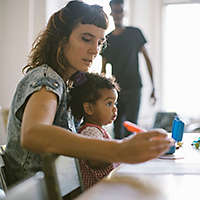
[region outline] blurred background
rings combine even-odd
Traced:
[[[149,102],[149,97],[151,90],[151,86],[146,67],[142,67],[144,61],[142,57],[140,59],[140,67],[143,81],[142,100],[139,117],[139,124],[146,128],[151,128],[155,120],[155,116],[157,112],[175,112],[188,122],[200,122],[200,94],[199,90],[200,82],[200,61],[199,57],[200,35],[200,28],[199,24],[200,14],[200,0],[125,0],[125,24],[138,27],[142,30],[148,42],[147,49],[153,64],[157,103],[153,108]],[[42,31],[51,14],[65,5],[69,1],[65,0],[0,0],[0,95],[0,106],[4,109],[8,109],[17,84],[23,76],[22,69],[26,64],[28,54],[31,48],[32,43],[39,32]],[[110,13],[109,0],[84,0],[84,2],[101,5],[109,16],[110,20],[110,25],[107,34],[115,28]],[[101,72],[101,56],[98,56],[95,61],[91,70],[97,72]]]

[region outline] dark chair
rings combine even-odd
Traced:
[[[43,172],[37,172],[35,175],[16,185],[9,189],[8,190],[6,194],[6,200],[49,200],[46,186]]]
[[[169,132],[173,131],[172,130],[172,124],[174,119],[177,115],[177,113],[173,112],[158,112],[155,117],[153,128],[160,128],[164,129]]]

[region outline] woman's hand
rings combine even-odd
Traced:
[[[151,130],[151,131],[143,133],[139,133],[135,135],[127,137],[128,138],[123,139],[121,145],[122,147],[119,153],[119,155],[124,161],[122,162],[133,163],[138,163],[147,161],[158,157],[168,151],[170,147],[174,144],[173,140],[167,137],[167,134],[162,130]]]

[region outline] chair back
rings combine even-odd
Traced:
[[[82,191],[82,181],[81,174],[80,172],[78,159],[68,157],[64,156],[60,156],[56,159],[55,163],[56,171],[58,177],[58,181],[60,186],[60,190],[63,197],[64,196],[75,190],[80,187]]]
[[[43,171],[45,174],[45,179],[50,200],[58,200],[62,199],[61,196],[65,196],[69,194],[79,188],[81,188],[81,191],[83,191],[82,182],[78,161],[76,159],[64,156],[58,156],[51,154],[47,154],[47,153],[42,155],[43,165]]]
[[[44,179],[47,186],[47,192],[49,196],[49,200],[61,200],[63,195],[64,196],[65,196],[82,186],[81,181],[81,176],[79,172],[79,163],[75,161],[76,159],[64,156],[60,156],[44,153],[46,154],[41,155],[42,157],[43,162],[42,166],[43,166],[42,170],[45,175]],[[0,188],[4,190],[3,191],[7,192],[6,178],[4,172],[4,168],[6,167],[4,163],[3,158],[4,147],[2,146],[1,145],[0,152]]]

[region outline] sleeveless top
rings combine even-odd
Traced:
[[[5,153],[6,173],[6,177],[8,180],[8,185],[15,183],[25,178],[34,174],[42,168],[42,161],[40,155],[27,150],[21,147],[20,143],[21,133],[21,126],[24,109],[28,100],[33,93],[39,90],[43,87],[46,87],[46,89],[56,94],[58,101],[57,109],[53,125],[55,125],[75,132],[75,129],[73,119],[70,114],[67,110],[67,103],[69,96],[67,92],[67,88],[65,83],[61,77],[50,67],[45,64],[29,71],[19,83],[17,86],[11,105],[10,110],[8,122],[8,141],[6,147]]]

